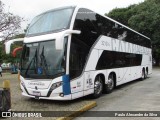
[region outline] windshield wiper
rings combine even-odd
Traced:
[[[36,71],[36,66],[37,64],[35,64],[36,63],[37,63],[37,53],[37,49],[36,49],[34,57],[33,57],[28,66],[26,70],[25,75],[27,75],[29,69],[33,61],[34,61],[34,63],[34,66]]]
[[[40,55],[41,61],[42,66],[46,75],[48,76],[48,73],[47,75],[48,71],[48,67],[45,56],[44,55],[44,47],[43,45],[42,51]]]

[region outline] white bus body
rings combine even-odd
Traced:
[[[60,8],[48,11],[36,17],[29,26],[28,31],[24,40],[24,44],[21,61],[20,75],[22,95],[38,99],[63,100],[71,100],[91,94],[95,97],[99,97],[102,93],[102,91],[111,92],[114,87],[139,78],[145,79],[147,75],[152,73],[152,59],[150,39],[143,35],[105,16],[96,13],[87,9],[74,6],[70,7]]]

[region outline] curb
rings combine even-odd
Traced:
[[[96,106],[97,106],[97,103],[95,101],[91,101],[90,103],[84,106],[78,110],[70,114],[65,116],[66,117],[60,117],[55,120],[71,120],[76,117],[87,111]]]

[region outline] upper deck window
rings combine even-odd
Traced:
[[[61,9],[49,11],[42,14],[41,14],[33,19],[31,23],[28,28],[26,36],[29,36],[43,34],[50,33],[65,29],[69,28],[70,23],[74,8],[72,7],[69,8]]]

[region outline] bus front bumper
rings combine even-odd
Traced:
[[[54,100],[72,100],[72,95],[71,94],[67,95],[60,95],[63,93],[53,93],[53,90],[52,93],[48,96],[40,96],[29,94],[28,90],[27,89],[21,85],[22,95],[28,97],[37,99],[41,99]],[[46,92],[50,89],[45,89],[47,90],[41,90],[41,92]],[[29,90],[29,91],[33,91],[31,90]]]
[[[22,95],[28,97],[34,98],[37,99],[41,99],[54,100],[71,100],[71,93],[70,95],[66,95],[62,97],[60,96],[58,95],[60,94],[54,94],[56,95],[51,97],[50,95],[50,97],[46,97],[38,96],[29,95],[26,93],[22,92]]]

